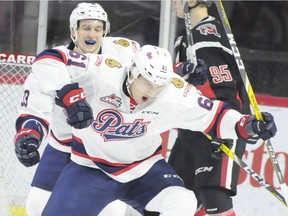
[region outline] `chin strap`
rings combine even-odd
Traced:
[[[189,11],[196,7],[200,5],[200,3],[198,1],[197,4],[193,6],[192,7],[188,6]]]

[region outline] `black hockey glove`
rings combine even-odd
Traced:
[[[220,145],[222,144],[226,145],[229,149],[231,149],[233,144],[233,140],[231,139],[227,139],[213,138],[211,141],[211,151],[212,149],[211,157],[217,159],[221,159],[225,156],[227,155],[220,149]]]
[[[36,130],[24,128],[20,130],[19,130],[14,139],[15,148],[15,152],[18,159],[24,166],[29,167],[37,164],[40,160],[40,156],[38,150],[38,149],[40,145],[40,135]]]
[[[241,118],[236,125],[236,131],[239,138],[245,139],[247,143],[251,144],[255,144],[258,140],[260,138],[263,140],[267,140],[275,136],[277,129],[276,125],[274,121],[274,117],[270,114],[271,113],[265,112],[260,113],[262,114],[263,120],[257,120],[255,115],[247,115]]]
[[[56,104],[66,109],[67,115],[67,123],[77,129],[81,129],[90,126],[93,120],[93,113],[92,109],[86,99],[83,89],[79,87],[78,83],[71,83],[73,84],[68,84],[64,86],[61,90],[57,91],[57,95],[55,99]]]
[[[174,67],[174,71],[188,82],[193,85],[204,85],[208,78],[208,66],[205,61],[201,59],[197,59],[197,64],[196,68],[193,67],[195,67],[193,63],[190,63],[189,61],[177,63]]]

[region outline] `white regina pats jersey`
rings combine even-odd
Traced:
[[[203,96],[191,85],[175,74],[175,77],[171,83],[164,87],[154,100],[150,99],[142,105],[135,106],[134,100],[130,97],[126,86],[127,70],[119,60],[109,56],[93,54],[89,56],[89,65],[87,71],[90,75],[91,81],[94,88],[92,102],[90,93],[85,92],[88,97],[93,110],[94,118],[92,125],[84,129],[72,129],[74,142],[73,142],[71,159],[75,162],[81,165],[94,168],[101,169],[112,178],[120,182],[129,182],[145,174],[155,162],[163,158],[161,154],[161,140],[160,133],[173,128],[180,128],[209,133],[214,136],[225,138],[238,138],[234,129],[236,123],[243,115],[234,110],[227,108],[225,103],[218,101],[213,101]]]
[[[38,55],[32,66],[32,72],[27,79],[24,86],[24,96],[21,103],[20,112],[20,117],[18,123],[25,122],[25,120],[30,119],[30,115],[40,117],[44,122],[47,121],[50,125],[50,132],[47,137],[47,141],[50,145],[59,150],[70,154],[71,150],[72,133],[71,128],[66,122],[66,117],[63,113],[63,109],[57,106],[53,106],[56,92],[55,90],[59,90],[64,85],[69,83],[78,82],[80,86],[85,87],[86,92],[92,91],[91,87],[85,85],[90,78],[87,77],[86,66],[86,56],[70,51],[75,47],[72,43],[68,46],[61,46],[46,50]],[[135,41],[126,38],[118,37],[105,37],[102,42],[100,52],[105,54],[112,55],[119,59],[124,63],[129,63],[134,55],[140,48],[139,44]]]

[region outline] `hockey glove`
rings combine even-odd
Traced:
[[[83,89],[79,87],[78,83],[71,83],[73,84],[68,84],[64,86],[61,90],[57,91],[57,95],[55,99],[56,104],[66,109],[67,115],[67,123],[73,127],[77,129],[81,129],[90,126],[93,120],[93,113],[92,109],[86,100],[86,98]]]
[[[259,137],[263,140],[267,140],[276,135],[277,129],[276,125],[274,121],[274,117],[270,114],[271,113],[265,112],[260,113],[262,114],[263,120],[257,120],[255,115],[247,115],[241,118],[236,125],[236,131],[239,138],[241,138],[246,139],[247,143],[254,144],[258,141]]]
[[[18,159],[24,166],[29,167],[37,164],[40,160],[40,156],[38,150],[38,149],[40,145],[40,135],[36,130],[24,128],[20,130],[19,130],[14,139],[15,148],[15,152]]]
[[[194,66],[195,68],[194,64],[189,62],[189,61],[183,62],[177,63],[179,64],[174,65],[174,71],[188,82],[193,85],[204,85],[208,78],[208,66],[205,61],[201,59],[197,59],[197,65],[195,69]]]
[[[213,138],[211,141],[211,148],[212,150],[211,157],[217,159],[221,159],[225,156],[227,155],[220,149],[220,145],[222,144],[226,145],[229,149],[231,149],[233,144],[233,140],[231,139],[227,139]]]

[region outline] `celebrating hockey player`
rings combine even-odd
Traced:
[[[250,137],[268,139],[276,134],[277,129],[271,114],[265,113],[263,121],[256,120],[254,115],[243,115],[232,109],[224,102],[211,100],[200,94],[197,89],[173,72],[171,56],[167,50],[146,44],[133,58],[130,66],[126,66],[119,60],[111,56],[90,54],[86,56],[82,54],[78,62],[78,70],[83,72],[83,65],[90,82],[78,83],[71,83],[65,71],[57,76],[62,81],[63,87],[58,83],[52,86],[45,86],[45,82],[40,77],[46,73],[37,69],[30,78],[39,81],[38,88],[26,85],[27,96],[26,100],[31,106],[22,106],[20,110],[21,116],[18,120],[18,134],[15,140],[16,148],[24,149],[28,146],[34,146],[30,154],[35,154],[50,125],[52,112],[56,102],[67,115],[67,123],[73,127],[73,140],[71,161],[63,170],[54,188],[51,196],[42,214],[44,216],[66,215],[81,216],[88,216],[97,215],[107,204],[119,199],[134,207],[142,214],[149,215],[157,213],[167,216],[190,216],[195,213],[197,205],[194,193],[184,187],[183,183],[174,170],[166,162],[161,153],[161,133],[173,128],[180,128],[199,131],[209,134],[214,137],[246,139]],[[57,91],[51,90],[49,95],[40,90],[46,87],[59,89]],[[74,52],[68,52],[67,61],[75,61]],[[47,98],[41,103],[35,98],[39,96]],[[215,151],[219,150],[216,144]]]
[[[33,65],[33,74],[38,75],[40,70],[46,73],[41,77],[37,77],[36,82],[30,75],[25,84],[30,89],[25,88],[23,99],[21,103],[21,107],[26,107],[33,110],[30,106],[28,100],[35,90],[43,92],[43,97],[32,96],[39,104],[43,104],[47,103],[50,93],[64,84],[68,82],[85,82],[85,70],[78,71],[78,68],[85,68],[81,61],[85,58],[84,53],[105,53],[117,56],[124,62],[130,62],[131,58],[139,48],[139,43],[125,38],[117,37],[105,37],[109,31],[110,25],[107,14],[99,4],[93,3],[80,3],[72,12],[70,16],[70,29],[72,42],[67,46],[61,46],[51,49],[46,50],[38,55]],[[70,161],[71,143],[72,139],[71,128],[66,122],[62,109],[56,106],[54,110],[51,114],[52,120],[49,134],[47,128],[43,128],[38,135],[42,138],[48,133],[47,139],[48,143],[41,158],[32,182],[32,187],[28,196],[26,204],[26,209],[29,216],[40,216],[43,209],[64,166]],[[37,164],[40,158],[39,154],[35,152],[35,149],[40,143],[30,144],[26,149],[16,145],[16,153],[19,161],[28,167]],[[30,121],[30,116],[20,116],[17,122],[17,130],[27,135],[21,137],[23,143],[33,135],[33,132],[20,130],[32,124],[37,127],[37,121]],[[117,201],[101,213],[102,216],[108,216],[112,215],[119,216],[124,216],[126,205]],[[73,58],[68,58],[69,53],[73,54]],[[64,75],[63,79],[59,79],[63,73]],[[42,80],[40,85],[37,79]]]
[[[222,159],[212,158],[210,148],[204,147],[210,145],[210,141],[205,135],[200,132],[179,129],[176,141],[172,149],[168,163],[172,166],[183,180],[186,188],[194,191],[199,203],[199,209],[196,215],[199,216],[207,215],[231,216],[235,215],[231,196],[235,196],[240,167],[227,156]],[[173,0],[178,18],[184,18],[184,13],[183,8],[185,3],[188,3],[192,29],[193,40],[197,58],[203,59],[207,64],[209,73],[207,82],[202,82],[203,79],[196,77],[192,83],[198,85],[197,88],[201,90],[202,94],[212,99],[218,99],[229,103],[232,108],[242,113],[250,114],[249,100],[244,86],[230,45],[224,29],[219,21],[213,17],[208,15],[208,8],[213,2],[209,0],[191,0],[187,1]],[[187,38],[185,29],[176,39],[175,44],[176,63],[187,61],[186,53],[187,51]],[[234,145],[233,151],[239,158],[244,154],[246,143],[238,139],[238,145]],[[214,167],[210,172],[196,172],[202,167]],[[192,111],[186,115],[191,115]]]

